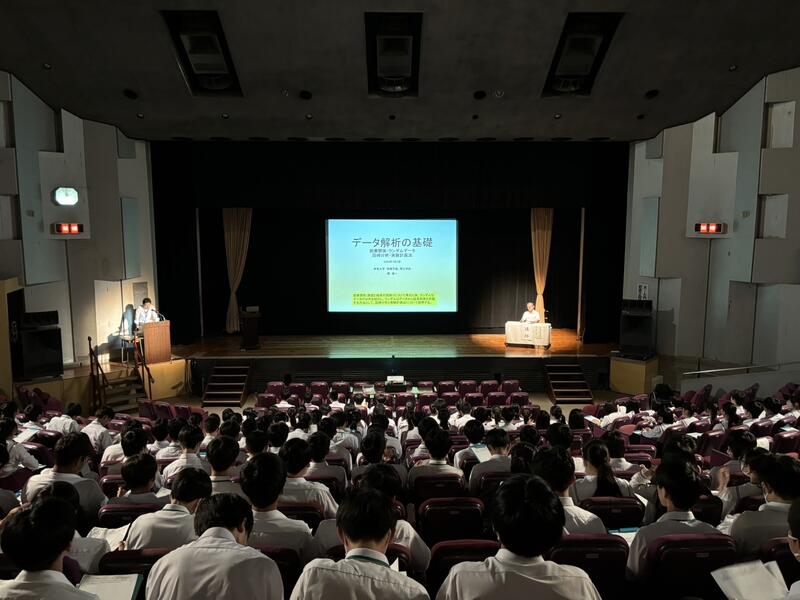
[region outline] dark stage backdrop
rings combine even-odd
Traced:
[[[617,341],[623,268],[628,144],[554,144],[508,143],[419,144],[323,143],[153,143],[152,158],[160,310],[171,318],[175,343],[192,342],[199,336],[201,318],[207,335],[221,334],[229,295],[222,228],[222,206],[252,206],[254,210],[248,259],[238,295],[240,304],[261,306],[263,334],[500,333],[506,320],[517,319],[535,293],[530,236],[529,207],[555,206],[554,225],[546,302],[553,327],[575,328],[577,317],[578,259],[581,206],[587,208],[584,283],[586,298],[586,341]],[[433,314],[355,314],[326,312],[325,218],[355,218],[457,218],[459,222],[459,312]],[[197,231],[200,239],[202,290],[198,287]]]

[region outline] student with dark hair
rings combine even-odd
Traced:
[[[599,426],[604,429],[608,429],[615,420],[626,415],[627,413],[627,408],[623,405],[618,405],[613,402],[607,402],[603,404],[600,412],[603,416],[600,419]]]
[[[269,441],[268,434],[260,429],[255,429],[246,434],[245,439],[245,447],[247,454],[248,460],[255,455],[264,451],[268,447]]]
[[[555,404],[551,406],[549,413],[550,413],[550,424],[559,423],[565,423],[566,421],[563,414],[563,409],[559,405]]]
[[[535,419],[535,427],[539,430],[544,430],[548,429],[551,423],[550,416],[548,412],[544,411],[539,411]]]
[[[323,478],[332,477],[336,478],[337,483],[339,490],[343,492],[346,489],[348,480],[347,473],[344,467],[337,465],[330,465],[325,461],[330,452],[331,440],[325,433],[318,431],[309,435],[307,439],[311,455],[311,461],[306,475],[315,478]]]
[[[323,433],[328,436],[331,441],[329,453],[327,458],[336,458],[345,461],[345,470],[351,474],[353,467],[353,454],[346,448],[340,444],[332,442],[337,432],[335,424],[332,419],[325,417],[320,420],[317,425],[317,431]]]
[[[404,488],[408,479],[408,472],[405,465],[401,463],[384,463],[384,455],[386,439],[381,431],[370,428],[362,440],[359,460],[367,464],[361,464],[353,468],[351,474],[351,478],[354,482],[361,477],[371,466],[379,464],[386,464],[395,471],[402,482]]]
[[[140,453],[127,458],[122,464],[121,469],[124,485],[120,487],[120,495],[108,500],[109,504],[121,503],[128,504],[155,504],[163,506],[169,501],[169,496],[157,496],[153,491],[158,471],[156,460],[150,454]]]
[[[0,509],[3,515],[8,515],[10,511],[20,506],[15,492],[11,490],[0,488]],[[0,444],[0,470],[8,462],[9,458],[8,450],[5,445]]]
[[[720,430],[725,431],[731,428],[742,424],[742,420],[738,413],[736,404],[729,402],[722,406],[721,411],[723,415],[718,423],[713,426],[713,430]]]
[[[471,404],[462,399],[456,403],[456,411],[449,417],[449,425],[459,431],[460,431],[471,421],[476,420],[471,414],[472,407]]]
[[[541,435],[534,425],[525,425],[519,429],[519,435],[518,440],[528,444],[537,449],[541,446]]]
[[[345,412],[340,411],[332,412],[329,417],[336,426],[336,433],[332,438],[332,442],[345,448],[355,455],[360,444],[360,440],[358,436],[354,434],[351,426],[354,421],[354,415],[352,410]]]
[[[102,456],[105,450],[108,446],[112,445],[114,441],[110,432],[107,427],[109,423],[114,417],[114,410],[107,406],[98,409],[95,413],[95,419],[83,428],[82,433],[86,434],[89,438],[95,451]]]
[[[763,400],[764,414],[759,417],[770,420],[774,423],[782,420],[784,416],[781,412],[782,404],[774,398],[770,397]]]
[[[419,432],[419,424],[426,418],[426,414],[422,411],[418,411],[414,409],[414,403],[409,403],[406,408],[405,416],[407,429],[406,434],[404,439],[406,442],[416,440],[421,440],[422,436]]]
[[[296,551],[302,560],[309,560],[314,557],[311,548],[313,538],[311,530],[305,522],[287,517],[277,509],[278,500],[283,491],[287,476],[285,465],[279,457],[271,453],[262,453],[253,457],[242,469],[241,480],[242,489],[253,507],[254,522],[248,545],[258,548],[264,546],[275,546],[291,548]]]
[[[168,465],[164,467],[162,474],[165,482],[167,482],[184,468],[196,468],[201,469],[210,474],[211,468],[209,464],[198,456],[199,448],[204,436],[200,428],[192,425],[188,425],[183,428],[179,434],[179,441],[182,451],[181,455]]]
[[[239,447],[235,440],[227,436],[216,436],[207,448],[207,460],[211,470],[212,494],[225,493],[234,493],[246,497],[239,483],[233,481],[233,477],[239,475],[235,466],[240,452]]]
[[[509,456],[511,461],[510,468],[510,472],[515,474],[520,473],[529,475],[532,471],[532,465],[534,457],[537,451],[533,446],[524,442],[517,442],[510,446]]]
[[[657,489],[658,502],[668,511],[656,521],[639,529],[631,544],[627,566],[629,578],[634,579],[640,577],[644,570],[648,546],[654,540],[665,535],[698,533],[703,534],[716,534],[720,533],[716,528],[695,518],[691,510],[701,495],[702,485],[696,471],[689,465],[684,462],[668,461],[659,465],[652,480]]]
[[[386,439],[386,449],[389,451],[388,454],[390,460],[399,460],[402,456],[402,447],[399,439],[393,436],[389,435],[389,418],[384,414],[377,413],[373,415],[371,427],[376,427],[382,431]]]
[[[498,488],[491,516],[492,525],[502,545],[496,555],[481,562],[463,562],[453,566],[437,595],[437,600],[487,600],[491,598],[529,598],[544,599],[579,598],[583,600],[600,600],[600,596],[587,574],[577,567],[559,564],[544,559],[543,555],[561,540],[565,523],[564,509],[556,496],[541,478],[529,475],[513,475]]]
[[[589,497],[632,497],[634,493],[628,481],[614,476],[607,447],[603,440],[595,439],[586,444],[583,451],[584,456],[585,476],[572,486],[571,493],[574,501],[578,504]]]
[[[576,408],[570,411],[567,423],[571,430],[582,429],[586,429],[586,424],[584,415],[581,409]]]
[[[23,409],[24,420],[22,424],[23,429],[41,430],[44,428],[38,423],[43,413],[43,407],[39,404],[29,404]]]
[[[100,507],[106,503],[106,498],[99,485],[94,479],[84,478],[80,474],[93,450],[90,440],[84,433],[71,433],[59,439],[54,448],[54,466],[43,470],[29,479],[22,491],[22,502],[32,502],[40,491],[55,481],[65,481],[77,488],[81,501],[81,506],[90,522],[94,520]]]
[[[745,511],[736,518],[731,527],[730,534],[736,542],[738,553],[742,559],[751,559],[757,557],[761,544],[773,538],[785,536],[787,517],[791,503],[800,498],[800,462],[790,456],[782,455],[769,455],[758,466],[762,487],[766,501],[757,511]]]
[[[0,418],[0,442],[6,447],[8,454],[8,458],[5,464],[0,469],[0,478],[10,477],[22,469],[27,469],[30,471],[37,471],[43,467],[36,458],[31,455],[25,447],[14,439],[18,432],[18,427],[16,421],[12,418]]]
[[[206,417],[203,427],[205,432],[205,436],[201,444],[202,447],[207,447],[219,434],[219,428],[221,424],[221,419],[219,415],[212,413]]]
[[[0,539],[3,554],[15,565],[22,569],[20,573],[14,580],[0,581],[0,598],[35,598],[39,600],[100,600],[96,595],[79,590],[63,575],[63,560],[68,553],[76,531],[76,518],[74,508],[67,502],[59,498],[49,498],[28,509],[21,510],[6,520]]]
[[[147,445],[148,450],[152,455],[156,456],[159,451],[169,446],[168,435],[168,420],[163,418],[158,418],[154,423],[151,429],[151,433],[155,441]]]
[[[144,451],[147,445],[147,436],[142,427],[141,422],[134,420],[129,420],[122,428],[115,443],[107,447],[102,455],[101,464],[108,469],[109,474],[118,474],[121,462],[128,456]],[[128,440],[126,445],[128,452],[126,453],[123,442],[128,435]]]
[[[473,418],[464,425],[463,432],[469,443],[468,447],[455,453],[453,461],[453,465],[457,468],[462,469],[466,460],[478,459],[474,450],[480,452],[487,451],[486,446],[483,442],[485,431],[481,423]]]
[[[303,412],[291,418],[292,426],[292,430],[286,439],[293,439],[298,438],[307,440],[311,432],[310,430],[312,421],[311,416],[308,412]]]
[[[291,600],[321,600],[331,598],[347,598],[351,600],[425,600],[429,597],[423,586],[404,574],[392,570],[386,557],[387,548],[395,536],[397,516],[393,506],[382,492],[365,486],[345,496],[336,516],[337,531],[346,551],[345,559],[335,562],[329,559],[317,559],[306,565],[291,595]]]
[[[126,539],[127,549],[162,548],[177,548],[195,539],[194,524],[194,515],[201,501],[211,496],[212,490],[210,479],[206,471],[189,467],[180,471],[175,477],[171,490],[170,502],[159,511],[142,515],[131,524]]]
[[[286,467],[288,477],[280,499],[281,503],[313,503],[322,506],[325,518],[333,518],[338,507],[329,490],[324,484],[306,480],[305,476],[311,461],[311,451],[307,441],[298,438],[285,442],[278,455],[283,462]]]
[[[189,425],[186,419],[178,418],[168,420],[167,428],[169,444],[156,453],[156,459],[164,459],[177,458],[181,456],[182,450],[179,439],[181,431]]]
[[[82,408],[80,403],[72,402],[68,404],[64,413],[54,417],[45,425],[45,430],[56,431],[64,435],[68,433],[77,433],[81,431],[81,426],[77,419],[82,413]]]
[[[416,478],[421,476],[444,475],[453,474],[463,478],[463,471],[448,464],[447,460],[448,454],[452,446],[452,440],[449,431],[437,427],[430,431],[425,439],[425,443],[428,449],[430,456],[428,460],[418,463],[409,470],[408,475],[408,484],[409,488],[413,488]]]
[[[270,425],[267,430],[267,436],[269,447],[268,451],[277,455],[287,440],[290,432],[288,425],[283,422],[277,422]]]
[[[412,453],[411,458],[414,460],[429,458],[429,452],[427,447],[425,441],[430,432],[440,428],[436,419],[432,417],[428,416],[420,421],[417,426],[417,431],[422,441]]]
[[[638,466],[627,461],[624,457],[626,446],[626,441],[624,436],[618,431],[613,431],[604,433],[602,438],[606,445],[610,459],[609,463],[613,471],[617,472],[621,472],[638,470]]]
[[[732,458],[728,462],[721,466],[711,468],[709,473],[711,481],[710,488],[717,491],[720,487],[720,473],[723,468],[727,469],[730,474],[740,475],[742,471],[741,459],[746,451],[751,450],[757,446],[757,441],[755,436],[750,431],[738,430],[729,431],[727,437],[727,454]]]
[[[741,472],[748,477],[750,481],[730,487],[730,471],[722,467],[719,473],[719,485],[716,495],[723,501],[723,518],[731,512],[742,498],[763,495],[759,471],[767,456],[771,456],[765,448],[756,447],[745,451],[741,459]]]
[[[267,600],[283,600],[283,588],[281,575],[275,562],[256,549],[248,546],[248,539],[253,526],[253,514],[247,501],[235,494],[216,494],[203,502],[198,509],[195,519],[196,540],[171,552],[155,563],[148,577],[146,591],[146,600],[183,600],[191,598],[228,598],[232,599],[257,598]]]
[[[490,454],[489,459],[475,465],[471,470],[468,485],[470,494],[477,495],[480,489],[481,478],[483,474],[487,473],[502,472],[510,472],[511,463],[511,459],[509,455],[510,443],[508,432],[502,429],[493,429],[486,432],[484,437],[484,441]]]
[[[800,560],[800,500],[796,500],[791,505],[788,516],[788,542],[789,548],[796,560]],[[796,600],[800,599],[800,581],[795,581],[791,586],[785,600]]]
[[[763,402],[756,400],[751,400],[744,403],[744,411],[742,424],[748,427],[760,419],[761,415],[764,410]]]

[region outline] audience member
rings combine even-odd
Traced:
[[[720,467],[715,467],[711,468],[709,474],[711,482],[710,486],[712,490],[718,490],[720,486],[720,472],[723,467],[731,474],[737,475],[742,473],[742,465],[741,460],[744,453],[756,447],[757,443],[755,436],[751,432],[744,430],[733,430],[728,433],[727,438],[727,453],[732,459]]]
[[[221,420],[219,416],[213,413],[207,416],[203,426],[205,432],[205,436],[201,443],[201,447],[206,447],[219,435],[219,428],[221,424]]]
[[[627,471],[638,470],[637,465],[629,462],[624,458],[626,447],[626,441],[624,436],[618,431],[604,433],[602,440],[605,441],[609,456],[609,464],[613,471]]]
[[[188,426],[188,422],[184,419],[175,418],[168,421],[167,428],[168,435],[167,438],[169,441],[168,445],[160,449],[156,454],[156,459],[176,459],[180,457],[183,451],[179,439],[181,431]]]
[[[8,452],[8,459],[0,470],[0,478],[4,478],[13,475],[22,469],[27,469],[30,471],[36,471],[42,468],[37,459],[31,455],[23,445],[14,440],[15,435],[17,435],[18,429],[16,421],[12,418],[0,418],[0,440],[5,440],[5,446]]]
[[[109,499],[107,503],[112,504],[120,503],[125,504],[155,504],[163,506],[170,500],[168,496],[158,496],[153,491],[158,470],[156,461],[152,455],[139,453],[129,457],[122,463],[121,472],[124,483],[120,488],[121,495]]]
[[[147,445],[148,451],[156,457],[159,451],[169,446],[168,435],[168,427],[169,421],[163,418],[159,418],[154,423],[151,432],[155,441]]]
[[[223,493],[234,493],[246,497],[239,483],[233,481],[233,477],[237,475],[235,466],[240,450],[238,445],[233,438],[226,436],[216,436],[207,447],[207,460],[211,469],[212,494]]]
[[[611,467],[608,449],[604,441],[596,439],[586,444],[583,452],[584,456],[585,476],[574,483],[571,489],[571,494],[574,501],[579,504],[584,500],[591,497],[629,497],[635,495],[628,480],[615,477]]]
[[[281,495],[279,499],[280,503],[314,503],[322,506],[324,518],[334,518],[338,507],[329,490],[324,484],[306,480],[304,477],[307,472],[311,459],[311,454],[308,442],[298,438],[285,442],[279,453],[279,457],[285,464],[288,476]]]
[[[82,415],[82,409],[81,404],[74,402],[68,404],[64,413],[54,417],[46,424],[45,429],[58,432],[65,436],[68,433],[79,433],[81,430],[81,426],[76,419]]]
[[[327,478],[332,477],[336,479],[337,484],[339,491],[344,492],[348,482],[346,470],[341,466],[327,464],[326,459],[330,451],[331,441],[329,437],[324,433],[318,431],[309,435],[307,439],[311,456],[311,461],[306,476],[310,476],[313,478]]]
[[[510,443],[508,434],[505,430],[499,429],[494,429],[486,432],[484,439],[486,445],[491,455],[489,459],[477,464],[472,468],[469,479],[469,490],[471,495],[477,495],[480,489],[481,479],[482,475],[487,473],[504,472],[510,472],[511,462],[511,458],[508,456]]]
[[[82,433],[88,436],[95,452],[102,456],[106,448],[114,443],[111,433],[107,428],[109,423],[114,417],[114,410],[106,406],[95,411],[95,419],[83,428]]]
[[[449,432],[440,428],[436,428],[428,433],[425,442],[430,455],[430,459],[412,467],[408,474],[408,484],[409,488],[413,488],[415,480],[420,476],[447,475],[452,474],[463,478],[463,471],[448,464],[447,460],[448,454],[452,446],[452,441]]]
[[[200,458],[197,453],[203,438],[203,432],[197,427],[190,424],[183,428],[179,434],[179,442],[182,451],[181,455],[172,462],[164,467],[163,472],[163,479],[167,482],[184,468],[198,468],[210,473],[211,469],[208,463]]]

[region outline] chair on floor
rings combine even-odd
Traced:
[[[576,566],[584,570],[588,574],[601,596],[605,599],[619,598],[623,596],[629,547],[627,542],[619,536],[607,534],[572,534],[563,536],[559,543],[546,554],[545,558],[559,564]]]
[[[519,380],[515,380],[506,380],[502,381],[501,386],[501,390],[508,395],[520,391],[520,384]]]
[[[138,408],[139,416],[142,417],[153,420],[153,421],[157,419],[157,416],[152,401],[139,399],[137,402]]]
[[[276,564],[280,573],[283,585],[285,599],[289,597],[302,572],[303,564],[298,554],[294,549],[272,546],[262,546],[257,548],[266,556],[272,559]]]
[[[39,463],[47,466],[48,467],[52,467],[54,463],[54,451],[46,446],[35,442],[23,442],[22,444],[34,458],[36,458]]]
[[[517,404],[521,406],[527,406],[529,403],[529,396],[527,392],[521,391],[510,393],[507,404]]]
[[[307,390],[306,384],[301,382],[294,382],[289,384],[288,388],[288,392],[290,396],[295,395],[299,398],[304,398]]]
[[[447,498],[464,496],[466,492],[465,480],[457,474],[442,474],[440,475],[427,475],[419,476],[414,479],[413,485],[411,491],[415,503],[420,504],[426,500],[433,498]]]
[[[698,440],[697,447],[697,453],[704,457],[710,456],[713,449],[714,450],[720,450],[726,436],[726,432],[722,430],[712,430],[703,432]]]
[[[721,499],[712,495],[702,495],[698,500],[691,510],[695,517],[699,520],[709,524],[716,528],[719,525],[722,519],[723,503]]]
[[[484,396],[478,392],[471,392],[462,396],[463,400],[465,401],[473,407],[482,406],[484,402]]]
[[[637,498],[633,497],[592,497],[584,500],[580,503],[580,507],[593,513],[601,519],[608,530],[641,526],[644,515],[645,508]]]
[[[782,431],[776,434],[773,439],[774,441],[773,452],[780,454],[786,454],[800,450],[800,431],[794,430],[796,431]]]
[[[445,393],[450,392],[456,392],[456,382],[451,380],[446,380],[444,381],[439,381],[436,386],[436,391],[440,396]]]
[[[40,444],[48,448],[53,449],[62,436],[61,432],[45,430],[38,430],[30,439],[31,442]]]
[[[429,407],[438,399],[438,395],[434,392],[423,392],[418,395],[416,405],[418,410],[424,410]]]
[[[99,571],[101,575],[120,575],[135,574],[142,575],[143,580],[139,588],[139,592],[135,600],[145,600],[147,578],[154,564],[172,550],[168,549],[139,549],[137,550],[126,550],[109,552],[102,556],[99,562]]]
[[[269,394],[273,394],[279,399],[283,397],[286,388],[285,384],[281,381],[269,381],[267,385],[265,392]]]
[[[310,384],[310,391],[312,395],[319,395],[322,399],[327,399],[329,394],[329,386],[328,382],[324,381],[312,381]]]
[[[323,508],[319,505],[314,503],[279,503],[278,508],[284,515],[290,518],[304,521],[312,530],[315,533],[320,522],[325,519]]]
[[[750,424],[750,432],[757,438],[765,437],[770,436],[774,424],[772,420],[768,419],[763,419]]]
[[[119,488],[124,486],[124,480],[121,475],[103,475],[100,480],[100,486],[104,494],[109,498],[113,498],[117,497]]]
[[[312,474],[306,474],[305,480],[320,483],[326,486],[337,503],[340,501],[342,494],[345,490],[340,489],[340,480],[334,476],[316,476]]]
[[[438,591],[453,566],[462,562],[482,561],[489,557],[494,556],[500,548],[500,542],[480,539],[464,539],[456,541],[446,541],[438,543],[431,548],[431,556],[426,576],[426,586],[431,598],[435,598]]]
[[[163,507],[158,504],[121,504],[107,504],[101,507],[98,512],[98,522],[99,526],[109,528],[115,528],[122,527],[131,523],[141,515],[156,512]]]
[[[491,393],[499,391],[500,385],[497,380],[485,380],[480,382],[479,389],[480,393],[486,396]]]
[[[461,396],[458,392],[454,391],[440,393],[440,397],[445,401],[448,406],[455,406],[461,400]],[[481,404],[483,400],[481,396]]]
[[[441,541],[456,540],[467,538],[480,539],[484,537],[484,504],[480,499],[467,497],[449,497],[445,498],[432,498],[425,501],[420,505],[417,511],[417,529],[425,542],[430,547]]]
[[[154,402],[153,404],[156,414],[157,418],[174,419],[176,416],[174,408],[170,403],[166,402]]]
[[[470,393],[474,393],[478,392],[478,385],[477,381],[473,380],[460,380],[458,383],[457,390],[461,395],[463,397]]]
[[[486,405],[490,408],[497,406],[505,406],[508,402],[508,396],[504,392],[500,391],[489,392],[486,396]]]
[[[275,405],[279,402],[279,397],[272,393],[261,393],[263,394],[258,394],[255,406],[258,408],[267,408],[271,407]]]

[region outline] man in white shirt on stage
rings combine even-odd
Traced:
[[[161,319],[158,312],[155,307],[154,307],[150,298],[144,298],[141,305],[136,310],[134,319],[134,323],[137,329],[141,329],[144,324],[154,322],[160,321]]]
[[[531,324],[540,322],[541,318],[539,313],[535,309],[534,303],[530,302],[526,305],[527,310],[523,314],[520,320],[523,323],[527,323]],[[138,310],[137,313],[138,316]]]

